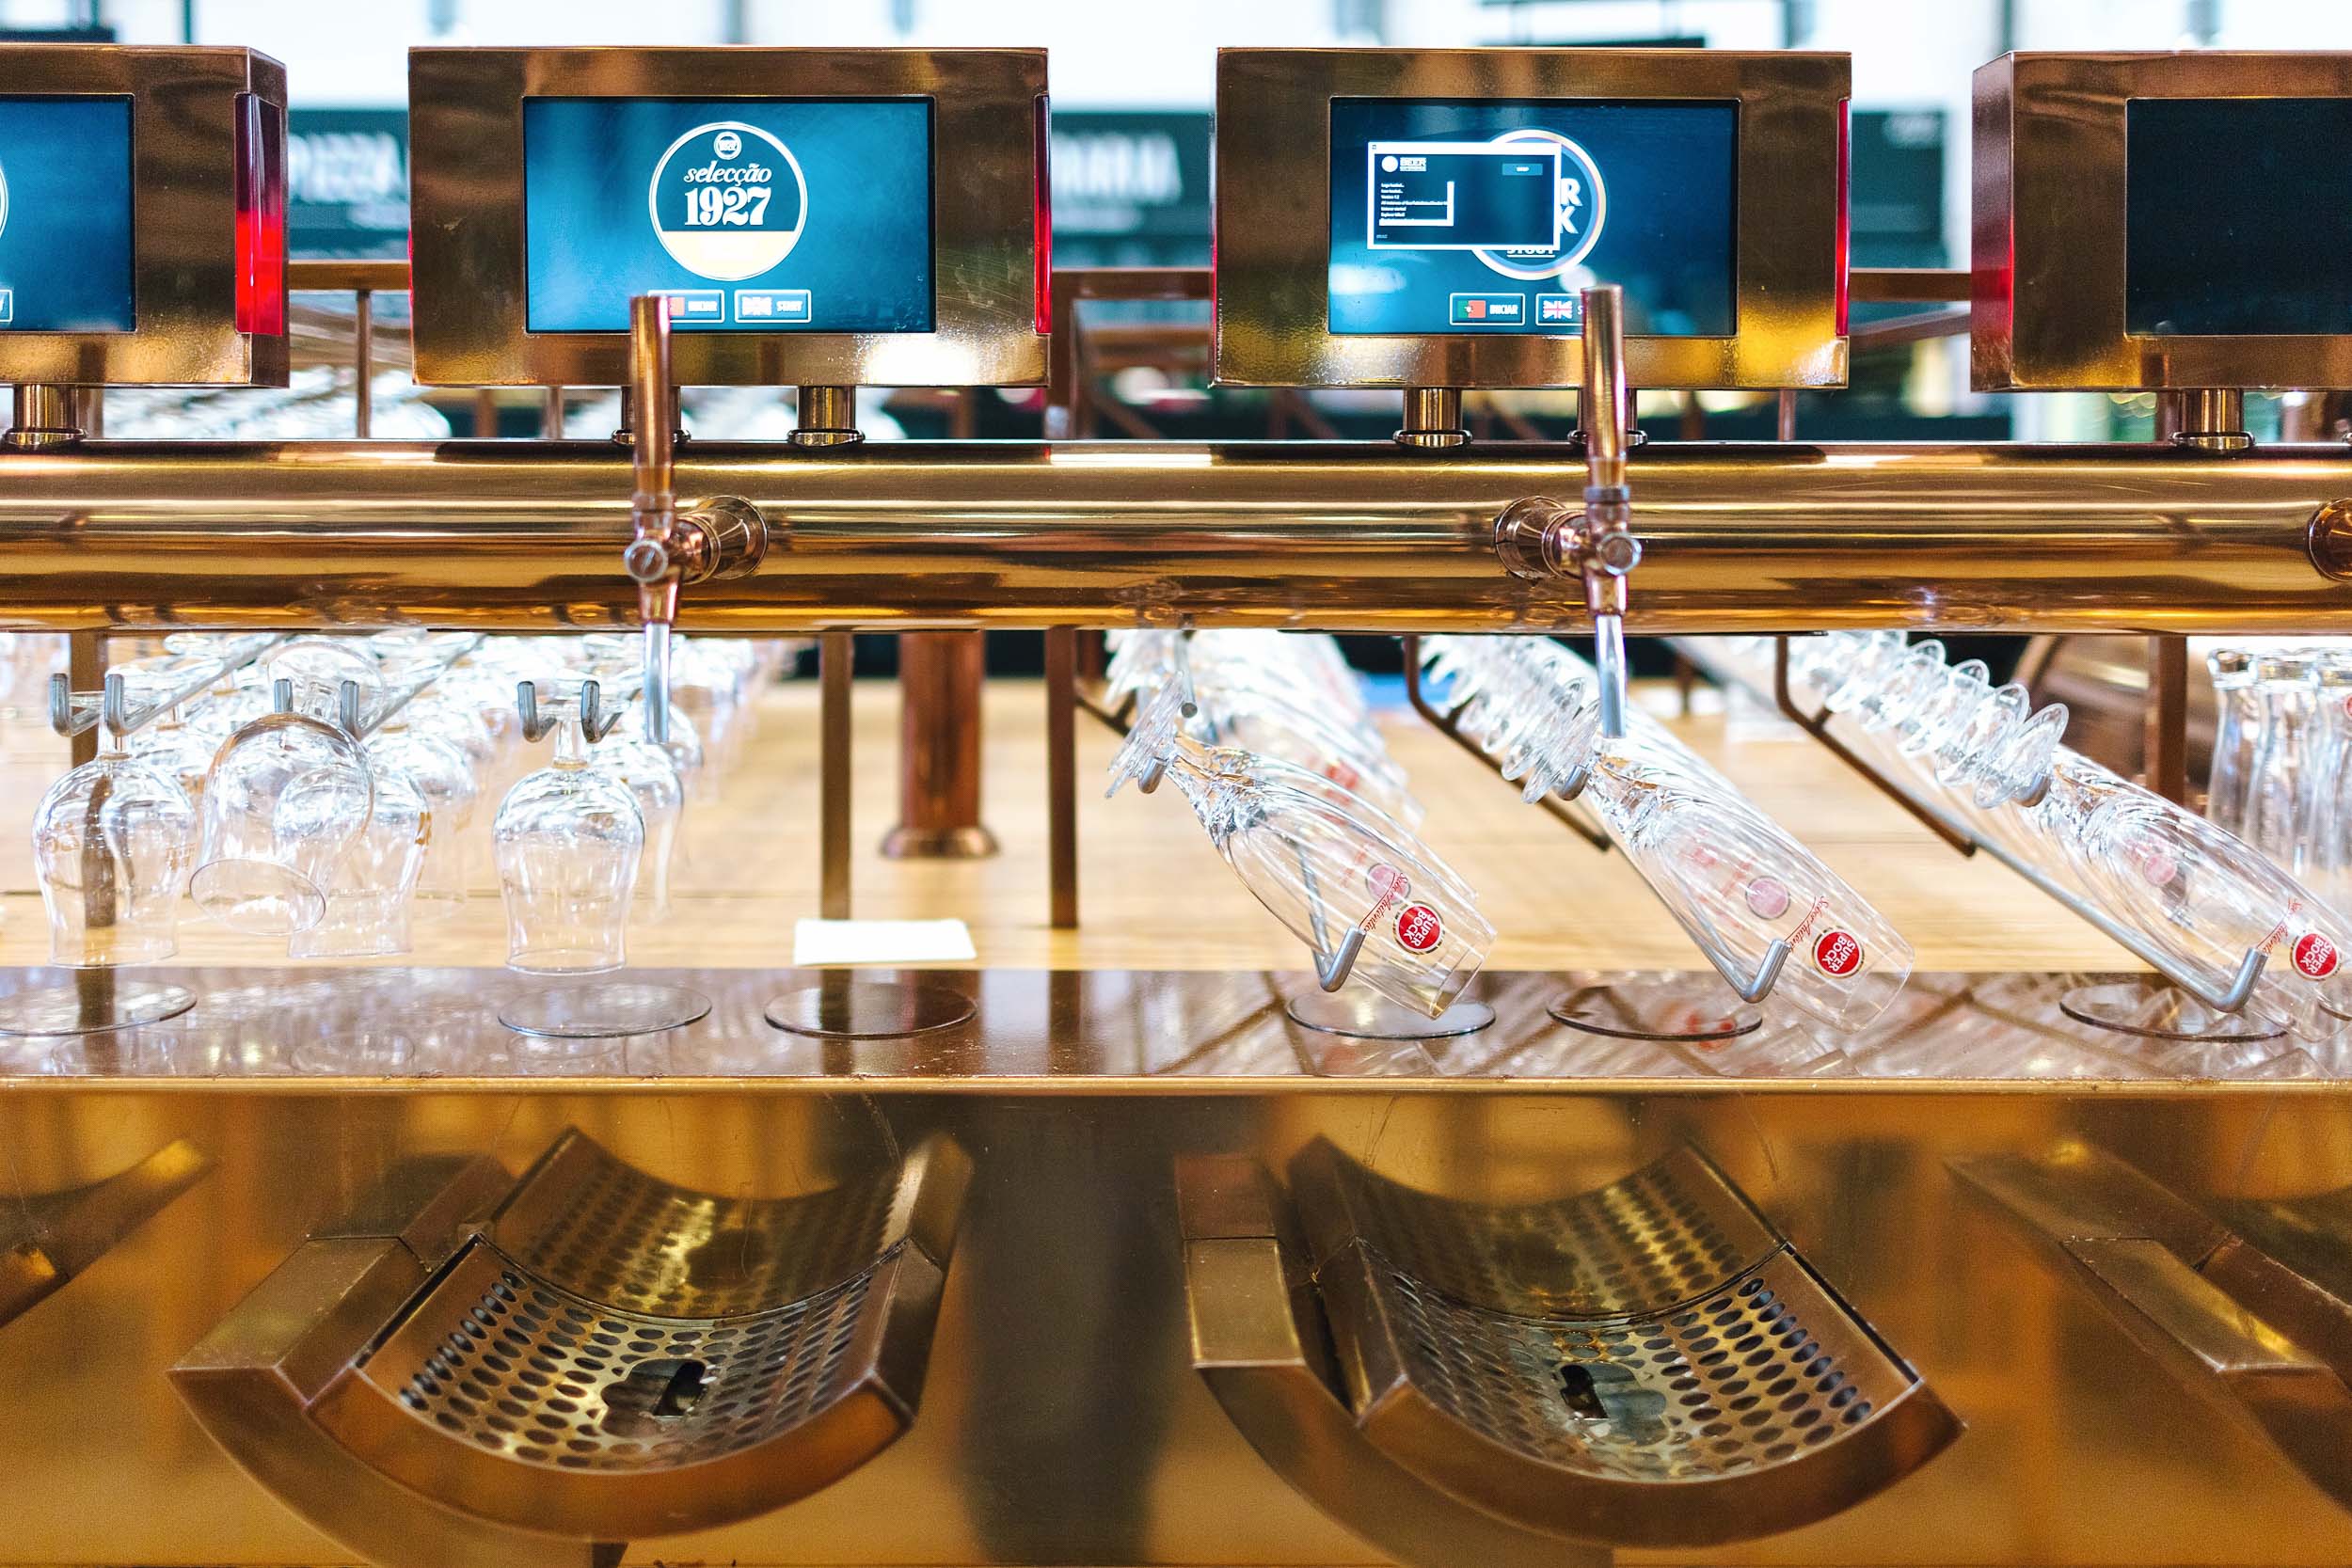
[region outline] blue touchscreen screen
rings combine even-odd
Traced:
[[[1728,336],[1733,332],[1738,106],[1735,103],[1341,99],[1331,103],[1328,329],[1335,334],[1574,334],[1581,329],[1580,288],[1602,281],[1626,289],[1628,330],[1646,335]]]
[[[531,331],[624,331],[631,294],[667,293],[674,328],[714,331],[930,332],[933,325],[931,106],[928,99],[713,100],[530,98],[524,103],[527,316]]]
[[[64,96],[0,96],[0,330],[73,333],[129,332],[135,328],[133,241],[132,104],[128,97]]]

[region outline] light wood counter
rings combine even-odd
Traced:
[[[1083,928],[1060,933],[1047,927],[1042,689],[1035,682],[993,681],[987,693],[986,818],[1004,845],[1000,856],[969,863],[884,861],[876,847],[896,818],[898,699],[893,683],[863,680],[856,690],[855,914],[867,918],[964,918],[985,966],[1167,969],[1303,968],[1307,956],[1223,866],[1176,791],[1102,798],[1114,736],[1089,718],[1078,721]],[[1871,900],[1915,943],[1919,970],[2131,968],[2122,951],[1994,863],[1959,857],[1794,730],[1744,722],[1735,740],[1721,715],[1678,721],[1688,737]],[[1697,967],[1692,946],[1619,856],[1595,852],[1406,710],[1385,716],[1391,745],[1430,812],[1425,836],[1474,886],[1500,936],[1489,968]],[[798,681],[762,695],[756,731],[713,804],[690,806],[672,916],[631,934],[631,958],[644,964],[767,967],[790,963],[793,921],[817,913],[818,730],[816,684]],[[44,963],[47,933],[30,866],[27,832],[40,795],[63,768],[64,743],[29,723],[0,729],[0,964]],[[495,883],[485,876],[458,921],[419,928],[416,953],[385,962],[466,966],[501,963],[505,940]],[[283,962],[282,949],[210,925],[190,905],[183,921],[180,962]],[[486,838],[486,810],[469,831]]]

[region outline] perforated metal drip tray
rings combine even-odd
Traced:
[[[1961,1430],[1952,1414],[1702,1155],[1686,1148],[1612,1185],[1555,1202],[1504,1208],[1440,1198],[1382,1179],[1319,1141],[1293,1162],[1291,1182],[1344,1399],[1363,1439],[1440,1491],[1522,1528],[1610,1545],[1705,1545],[1780,1531],[1827,1517],[1877,1492],[1940,1451]]]
[[[364,1218],[312,1238],[174,1370],[183,1394],[228,1449],[313,1522],[378,1562],[436,1560],[416,1544],[414,1517],[379,1519],[352,1500],[354,1483],[429,1504],[433,1523],[465,1549],[454,1560],[515,1560],[516,1533],[577,1548],[713,1527],[785,1505],[837,1480],[891,1443],[913,1421],[966,1172],[960,1151],[936,1139],[898,1166],[812,1195],[773,1199],[729,1198],[668,1185],[628,1166],[579,1133],[565,1133],[518,1183],[485,1161],[396,1174],[397,1198],[372,1202]]]

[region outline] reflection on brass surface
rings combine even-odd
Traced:
[[[740,496],[791,529],[751,577],[701,584],[681,610],[684,630],[1199,624],[1402,631],[1582,630],[1580,585],[1514,579],[1493,553],[1494,518],[1514,500],[1556,487],[1571,448],[1478,442],[1448,453],[1408,452],[1391,444],[907,443],[779,455],[774,448],[691,444],[676,464],[681,494]],[[2313,567],[2313,515],[2352,492],[2352,459],[2341,449],[2271,448],[2223,459],[2152,447],[1660,445],[1633,458],[1645,557],[1629,631],[1765,632],[1874,626],[1948,629],[2243,633],[2333,629],[2344,618],[2343,586]],[[606,442],[246,445],[87,443],[67,453],[12,455],[0,502],[0,624],[61,628],[426,624],[519,628],[632,625],[635,592],[612,564],[630,537],[628,455]]]
[[[1496,1096],[1534,1085],[1602,1089],[1632,1083],[1687,1093],[1743,1095],[1963,1084],[2030,1098],[2068,1093],[2070,1081],[2108,1081],[2152,1094],[2210,1094],[2296,1085],[2323,1096],[2352,1072],[2352,1043],[2271,1036],[2219,1043],[2134,1037],[2067,1017],[2064,996],[2098,977],[2076,974],[1915,975],[1898,1001],[1861,1033],[1834,1037],[1772,1015],[1751,1036],[1672,1045],[1600,1038],[1561,1023],[1548,1010],[1565,993],[1602,984],[1646,992],[1687,989],[1694,977],[1667,972],[1552,974],[1486,971],[1464,996],[1495,1010],[1494,1023],[1468,1036],[1385,1040],[1327,1033],[1293,1021],[1287,999],[1315,990],[1311,975],[1262,973],[648,970],[630,972],[644,982],[685,985],[711,1000],[707,1017],[659,1034],[549,1046],[516,1036],[497,1017],[516,983],[503,970],[325,968],[154,970],[198,993],[192,1011],[163,1022],[99,1037],[0,1039],[0,1088],[44,1096],[79,1086],[203,1090],[231,1080],[243,1090],[299,1095],[320,1089],[476,1084],[527,1095],[635,1092],[655,1082],[674,1092],[724,1093],[749,1084],[767,1093],[986,1093],[1189,1095],[1236,1085],[1322,1087],[1376,1098],[1413,1088]],[[882,1006],[856,1036],[789,1033],[764,1014],[795,988],[813,1006]],[[0,997],[51,972],[0,968]],[[914,1030],[934,1004],[944,1026]]]
[[[2202,1399],[2251,1420],[2316,1485],[2346,1509],[2352,1506],[2352,1305],[2329,1290],[2327,1277],[2344,1278],[2346,1237],[2332,1236],[2324,1271],[2317,1278],[2273,1259],[2130,1164],[2090,1144],[2069,1143],[2042,1158],[2004,1154],[1953,1163],[1960,1179],[2005,1212],[2086,1288],[2126,1334]]]
[[[173,1378],[215,1438],[290,1505],[380,1563],[427,1563],[451,1537],[468,1560],[493,1560],[516,1531],[570,1541],[574,1561],[604,1544],[710,1528],[776,1508],[832,1483],[893,1442],[913,1420],[967,1172],[962,1153],[946,1139],[930,1140],[901,1163],[808,1196],[751,1201],[688,1190],[635,1171],[575,1131],[563,1135],[487,1218],[468,1227],[447,1258],[411,1245],[415,1219],[370,1203],[378,1226],[399,1222],[403,1232],[370,1238],[347,1222],[307,1243],[173,1370]],[[362,1494],[397,1482],[425,1503],[373,1518],[355,1517],[346,1481],[355,1466],[371,1474]],[[480,1164],[455,1167],[453,1184],[478,1192]],[[464,1205],[404,1180],[444,1213]]]
[[[286,386],[288,373],[286,336],[238,330],[236,123],[255,99],[274,112],[254,118],[283,185],[286,76],[281,63],[246,48],[42,44],[0,45],[0,95],[100,95],[131,97],[134,330],[100,333],[0,332],[0,382],[131,385]],[[282,271],[260,283],[277,294],[279,320],[284,320],[285,282]]]
[[[1974,78],[1972,374],[1977,389],[2166,389],[2352,387],[2352,335],[2130,336],[2124,327],[2126,104],[2151,98],[2352,97],[2352,54],[2185,51],[2159,54],[2010,54],[1979,68]],[[2212,178],[2229,179],[2233,150],[2217,148]]]
[[[1295,1160],[1291,1172],[1348,1398],[1364,1436],[1401,1465],[1470,1503],[1526,1528],[1613,1544],[1704,1545],[1776,1533],[1849,1508],[1920,1466],[1960,1434],[1955,1417],[1704,1156],[1686,1147],[1626,1179],[1570,1199],[1504,1207],[1442,1198],[1384,1179],[1321,1141]]]
[[[19,1195],[0,1208],[0,1329],[87,1268],[127,1234],[196,1182],[212,1163],[185,1139],[174,1139],[134,1165],[88,1185],[59,1193]]]
[[[1047,60],[1043,50],[734,48],[411,49],[410,53],[412,266],[416,378],[426,385],[622,386],[627,380],[627,333],[529,332],[525,288],[522,99],[532,96],[642,98],[925,97],[932,103],[934,331],[927,333],[682,332],[675,342],[675,381],[681,386],[1029,386],[1044,380],[1047,340],[1037,329],[1037,214]]]
[[[1569,387],[1579,380],[1579,350],[1574,337],[1331,334],[1327,325],[1331,99],[1343,97],[1739,101],[1734,337],[1634,337],[1627,341],[1631,382],[1645,388],[1843,386],[1848,352],[1838,310],[1844,108],[1851,90],[1851,57],[1830,53],[1512,48],[1460,50],[1221,50],[1216,114],[1215,377],[1224,384],[1451,388]]]

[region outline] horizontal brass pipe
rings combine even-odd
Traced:
[[[1403,631],[1582,627],[1581,585],[1515,581],[1494,556],[1492,519],[1510,500],[1579,494],[1582,465],[1571,448],[1514,443],[1412,452],[1387,443],[1180,445],[1124,443],[882,443],[812,451],[699,442],[678,451],[679,496],[741,495],[782,531],[756,575],[689,590],[680,624],[710,630],[1199,624]],[[2352,561],[2352,526],[2331,503],[2352,497],[2352,454],[2340,446],[2280,448],[2220,456],[2144,447],[1815,446],[1653,443],[1629,459],[1636,530],[1645,544],[1629,629],[1653,633],[1798,630],[1869,626],[2079,632],[2312,631],[2352,626],[2352,590],[2313,564]],[[609,443],[454,442],[255,445],[88,443],[65,452],[0,454],[0,626],[54,627],[292,626],[401,621],[511,628],[628,625],[636,594],[617,564],[630,531],[628,454]]]

